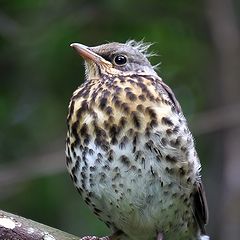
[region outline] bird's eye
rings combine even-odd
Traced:
[[[116,55],[114,58],[114,63],[117,65],[123,65],[127,63],[127,59],[126,56],[122,55]]]

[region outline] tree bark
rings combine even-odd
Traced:
[[[16,240],[79,240],[79,237],[66,233],[62,231],[42,224],[22,217],[13,214],[0,210],[0,240],[11,240],[9,239]]]

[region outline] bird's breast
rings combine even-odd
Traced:
[[[134,76],[129,77],[124,77],[104,78],[99,81],[90,81],[85,83],[74,93],[69,108],[68,124],[69,128],[67,140],[67,146],[70,148],[69,153],[75,156],[74,151],[85,153],[91,142],[91,148],[90,153],[95,149],[99,149],[106,158],[117,160],[113,154],[118,153],[120,162],[133,166],[139,164],[140,160],[161,168],[180,179],[187,176],[193,177],[197,174],[199,167],[192,136],[188,129],[185,119],[182,114],[178,112],[168,95],[162,90],[160,80],[152,77]],[[146,160],[151,152],[155,159]]]
[[[199,163],[195,151],[192,137],[187,127],[183,115],[178,113],[168,96],[161,91],[158,83],[154,78],[147,79],[143,77],[130,77],[125,79],[119,78],[86,83],[75,92],[69,107],[67,146],[66,152],[68,169],[77,188],[89,206],[108,224],[115,222],[124,225],[127,217],[132,216],[133,228],[142,225],[142,229],[152,229],[153,223],[162,226],[171,226],[172,219],[184,215],[182,211],[186,211],[186,216],[191,214],[185,207],[191,193],[193,184],[197,179],[199,168]],[[118,221],[110,216],[118,216]],[[166,218],[170,220],[165,222]]]

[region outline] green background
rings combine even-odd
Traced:
[[[69,46],[71,42],[79,42],[91,46],[112,41],[124,42],[129,39],[142,40],[155,43],[150,49],[159,55],[151,59],[152,65],[161,62],[158,73],[173,90],[182,106],[185,115],[190,123],[190,127],[196,140],[197,149],[203,166],[203,177],[209,202],[210,216],[208,231],[213,239],[225,239],[226,233],[233,234],[227,239],[235,239],[235,229],[239,222],[238,216],[229,217],[229,211],[240,212],[239,177],[233,175],[238,190],[231,192],[233,183],[226,178],[233,173],[225,169],[231,158],[228,153],[233,151],[228,149],[229,141],[237,142],[228,136],[239,127],[239,116],[233,114],[233,125],[227,117],[221,126],[217,125],[224,115],[228,115],[229,111],[215,112],[225,106],[235,106],[240,101],[236,92],[240,90],[238,80],[239,64],[237,60],[239,49],[231,50],[231,41],[235,39],[239,47],[239,35],[229,35],[234,27],[230,19],[239,26],[239,3],[232,1],[181,1],[177,0],[165,1],[153,0],[143,1],[111,0],[93,1],[61,0],[57,1],[37,0],[0,0],[0,208],[49,225],[77,235],[103,235],[108,233],[108,229],[87,208],[74,188],[65,168],[64,144],[66,131],[66,119],[68,103],[72,93],[83,81],[84,72],[83,61]],[[221,45],[220,35],[230,37],[228,49],[223,51],[225,44]],[[236,74],[227,82],[224,70],[225,65],[234,68],[225,70]],[[216,124],[211,122],[212,117],[218,119]],[[230,10],[231,15],[227,17],[223,14]],[[229,63],[224,54],[234,62]],[[234,107],[236,113],[240,110]],[[234,220],[229,223],[227,219]],[[222,17],[217,17],[218,12]],[[239,144],[235,144],[237,149]]]

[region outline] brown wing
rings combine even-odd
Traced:
[[[202,234],[205,234],[205,225],[207,224],[208,220],[208,208],[205,193],[203,186],[204,185],[200,182],[199,181],[196,185],[196,189],[194,193],[194,215],[195,213],[196,220],[201,230]],[[160,83],[163,88],[169,97],[175,107],[175,108],[178,113],[182,112],[181,107],[174,94],[170,87],[163,82],[161,81]]]
[[[208,220],[208,209],[205,192],[203,186],[204,185],[200,182],[198,182],[196,186],[196,190],[194,194],[194,211],[196,219],[202,234],[205,234],[205,225],[207,224]]]
[[[174,94],[170,87],[168,85],[161,81],[161,83],[160,83],[165,91],[166,91],[167,94],[174,105],[178,113],[182,111],[181,108],[181,107]]]

